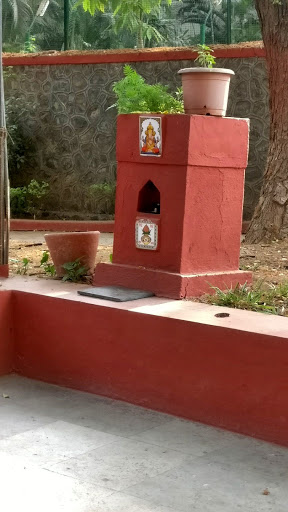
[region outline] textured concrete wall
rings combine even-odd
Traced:
[[[63,216],[67,218],[93,218],[93,214],[87,210],[85,190],[90,184],[113,180],[116,174],[115,150],[116,118],[116,109],[106,110],[115,100],[112,90],[113,83],[122,77],[122,64],[108,64],[21,66],[15,66],[12,71],[17,75],[5,93],[21,95],[31,104],[36,104],[27,117],[20,120],[36,148],[36,155],[30,167],[25,170],[25,179],[30,178],[43,179],[51,184],[50,208],[52,212],[62,211]],[[237,73],[232,81],[228,112],[229,116],[251,118],[250,154],[246,180],[244,218],[250,218],[258,196],[265,163],[268,142],[269,118],[266,71],[264,58],[243,58],[217,59],[218,66],[232,69]],[[193,66],[193,61],[173,61],[139,62],[132,65],[139,72],[151,83],[158,81],[169,85],[172,90],[181,84],[177,72],[180,68]]]

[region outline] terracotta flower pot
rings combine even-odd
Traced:
[[[231,76],[234,75],[234,71],[222,68],[185,68],[178,71],[182,76],[182,80],[184,103],[184,109],[186,114],[212,115],[217,116],[225,116],[226,114],[229,91],[230,81]]]
[[[66,263],[75,261],[76,259],[80,258],[82,265],[87,267],[89,273],[93,273],[95,267],[95,263],[99,240],[100,232],[98,231],[89,231],[85,232],[53,233],[44,235],[45,239],[53,261],[56,271],[58,277],[62,277],[65,273],[62,265]]]

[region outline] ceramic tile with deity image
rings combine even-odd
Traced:
[[[139,118],[139,139],[140,155],[145,156],[150,156],[157,157],[161,156],[162,152],[162,122],[161,117],[141,116]]]

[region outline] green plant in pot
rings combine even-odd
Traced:
[[[178,73],[181,74],[184,100],[184,109],[186,114],[212,115],[217,116],[225,116],[226,114],[229,93],[230,79],[234,72],[228,69],[213,67],[216,63],[216,59],[213,55],[213,51],[209,46],[203,45],[198,45],[198,55],[195,60],[197,67],[181,69]]]
[[[158,83],[151,85],[146,82],[143,77],[128,65],[124,65],[124,78],[114,84],[113,90],[116,95],[117,99],[116,103],[108,108],[117,107],[118,114],[141,113],[155,113],[159,114],[180,113],[185,112],[181,95],[181,90],[177,90],[174,95],[168,92],[168,87]]]

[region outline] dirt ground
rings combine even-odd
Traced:
[[[288,239],[285,240],[275,241],[270,244],[259,244],[251,245],[242,243],[240,255],[240,270],[249,270],[253,272],[253,277],[254,281],[262,281],[265,283],[276,285],[282,282],[288,282]]]
[[[284,281],[288,282],[288,239],[285,240],[272,242],[271,244],[261,244],[249,245],[242,242],[240,258],[240,269],[245,270],[252,270],[255,281],[261,281],[275,285]],[[15,274],[23,272],[23,259],[26,258],[30,261],[27,266],[27,275],[37,276],[46,278],[47,276],[40,264],[43,252],[47,250],[46,244],[42,241],[28,240],[12,240],[10,243],[10,273]],[[113,250],[112,245],[99,245],[96,262],[110,262],[110,256]]]

